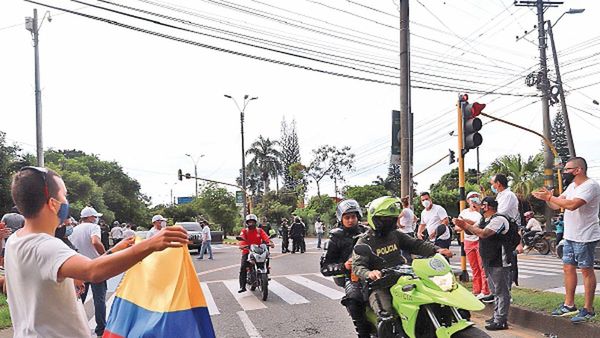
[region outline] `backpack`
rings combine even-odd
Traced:
[[[508,252],[513,252],[517,247],[521,241],[521,237],[518,232],[518,226],[515,220],[503,214],[494,214],[490,219],[490,220],[498,216],[505,218],[509,223],[509,229],[506,234],[502,235],[498,235],[501,237]]]

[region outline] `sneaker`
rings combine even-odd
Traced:
[[[486,304],[495,302],[494,301],[494,295],[492,294],[485,296],[480,299],[480,301]]]
[[[493,322],[485,326],[485,329],[490,331],[503,330],[507,330],[508,328],[508,327],[507,323],[501,323]]]
[[[591,320],[594,316],[595,318],[595,312],[591,312],[584,308],[581,308],[578,313],[577,315],[570,319],[573,324],[582,323]]]
[[[247,291],[246,287],[243,287],[239,289],[238,292],[238,293],[242,293]]]
[[[559,307],[552,311],[551,315],[554,316],[565,316],[572,315],[577,313],[577,309],[575,305],[571,307],[567,306],[563,303]]]
[[[202,257],[197,257],[197,260],[201,260],[204,258]]]
[[[494,322],[494,318],[492,315],[492,317],[486,320],[485,319],[485,324],[486,324],[488,325],[493,323]]]

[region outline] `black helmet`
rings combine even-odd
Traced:
[[[338,222],[342,222],[342,217],[344,214],[351,213],[357,213],[357,216],[359,219],[362,218],[362,212],[359,203],[355,200],[351,199],[347,199],[340,202],[337,207],[336,212],[336,217]]]

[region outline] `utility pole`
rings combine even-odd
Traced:
[[[565,98],[562,80],[561,78],[559,66],[557,53],[553,35],[552,26],[550,20],[547,21],[548,27],[548,34],[550,39],[553,56],[554,63],[556,75],[556,80],[559,90],[560,99],[561,107],[561,113],[563,117],[565,125],[567,141],[569,150],[569,157],[575,157],[576,155],[574,144],[572,136]]]
[[[564,3],[561,1],[551,1],[537,0],[535,1],[521,1],[515,2],[516,6],[536,7],[538,20],[537,29],[538,27],[538,34],[540,61],[540,70],[538,78],[538,88],[542,93],[541,100],[542,106],[543,128],[543,134],[545,138],[551,139],[551,125],[549,109],[550,88],[548,76],[546,49],[547,47],[544,14],[544,7],[556,7]],[[551,191],[554,187],[554,178],[553,174],[554,160],[553,155],[550,149],[546,144],[544,154],[544,186]],[[550,207],[546,206],[544,214],[547,220],[551,219],[554,213]]]
[[[38,26],[38,20],[37,9],[33,9],[33,17],[26,17],[26,29],[31,32],[33,41],[34,52],[35,92],[36,122],[36,142],[37,166],[44,167],[44,157],[42,133],[42,104],[40,78],[39,53],[39,30],[42,25]],[[47,12],[42,19],[42,24],[45,17],[45,15],[50,12]],[[47,20],[51,20],[50,15]]]
[[[409,49],[409,0],[400,0],[400,136],[400,149],[401,183],[401,196],[412,195],[412,180],[410,166],[411,150],[410,129],[411,125],[410,120],[410,73],[409,60],[410,56]]]

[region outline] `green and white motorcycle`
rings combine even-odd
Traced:
[[[411,266],[405,265],[382,269],[382,278],[375,281],[366,281],[370,290],[388,288],[392,296],[392,304],[396,314],[396,321],[383,321],[378,324],[377,316],[371,308],[367,308],[367,317],[376,329],[374,333],[379,338],[395,337],[426,338],[434,337],[443,338],[458,337],[487,336],[480,330],[474,327],[474,323],[470,321],[470,311],[481,311],[485,306],[471,292],[457,282],[456,278],[449,264],[442,255],[437,254],[429,258],[414,259]],[[382,259],[374,254],[369,246],[365,244],[355,245],[354,251],[360,255],[372,255],[378,259]],[[401,328],[398,322],[398,318],[401,322]],[[393,323],[387,326],[383,323]]]

